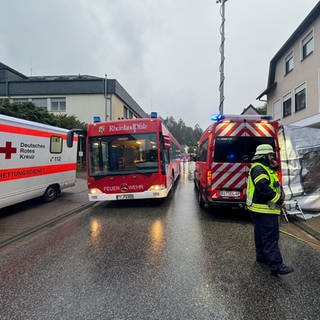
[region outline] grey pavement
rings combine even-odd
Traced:
[[[75,186],[63,190],[57,199],[49,203],[45,203],[39,198],[26,201],[15,205],[0,209],[0,243],[16,235],[36,227],[56,218],[61,215],[72,211],[89,204],[87,192],[87,184],[86,179],[81,178],[77,178]]]
[[[59,198],[52,202],[48,203],[44,203],[39,199],[35,199],[12,206],[6,208],[0,209],[0,242],[1,242],[11,237],[28,229],[33,228],[72,210],[76,210],[82,206],[95,204],[88,202],[86,172],[77,172],[76,186],[63,190]],[[306,214],[307,219],[306,221],[299,219],[290,223],[282,222],[282,228],[283,230],[306,240],[310,240],[309,236],[300,231],[301,229],[308,233],[313,235],[314,238],[320,246],[320,215],[312,214]]]
[[[319,312],[320,280],[319,275],[320,255],[307,245],[287,236],[281,236],[281,249],[286,262],[296,268],[293,274],[277,278],[272,276],[267,268],[254,262],[255,257],[252,225],[248,218],[234,211],[200,210],[192,181],[182,178],[166,201],[156,203],[152,201],[112,202],[100,203],[80,214],[71,217],[54,226],[25,239],[19,245],[0,251],[0,320],[29,319],[96,319],[125,320],[134,319],[149,320],[192,320],[224,320],[301,320],[318,319]],[[81,193],[73,195],[79,197]]]

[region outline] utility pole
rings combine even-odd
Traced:
[[[224,62],[225,58],[224,53],[225,34],[224,30],[225,18],[225,2],[228,0],[217,0],[216,3],[221,3],[220,11],[221,19],[220,33],[221,37],[220,50],[220,57],[221,57],[219,69],[220,73],[220,79],[219,90],[220,94],[219,113],[223,115],[224,103],[224,82],[225,78],[224,73]]]

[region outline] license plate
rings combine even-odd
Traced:
[[[118,200],[123,200],[134,199],[134,195],[132,194],[126,194],[122,195],[117,195],[116,198]]]
[[[219,192],[220,196],[225,197],[240,197],[240,191],[226,191],[224,190]]]

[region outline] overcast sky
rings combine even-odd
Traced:
[[[221,6],[213,0],[1,0],[0,36],[0,61],[25,75],[60,75],[85,74],[116,79],[146,112],[156,111],[163,117],[172,116],[177,120],[181,117],[188,127],[198,123],[203,130],[210,124],[210,117],[219,111],[219,72],[220,56],[219,52],[220,38],[219,30],[221,19],[219,12]],[[266,87],[270,60],[316,4],[317,0],[227,0],[225,10],[226,19],[225,30],[225,94],[224,113],[240,114],[250,103],[259,108],[264,104],[255,99]]]

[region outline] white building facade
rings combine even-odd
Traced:
[[[284,124],[290,124],[300,126],[320,127],[320,1],[299,26],[271,60],[269,70],[268,83],[267,87],[258,97],[259,100],[266,96],[267,98],[267,114],[272,115],[274,119],[279,120]]]
[[[120,118],[139,118],[148,116],[136,102],[120,84],[117,80],[85,75],[65,76],[34,76],[28,77],[4,64],[0,63],[0,98],[6,98],[13,102],[31,102],[36,106],[46,108],[50,113],[73,115],[79,120],[86,123],[92,122],[94,117],[100,117],[101,121],[108,120],[112,120]]]

